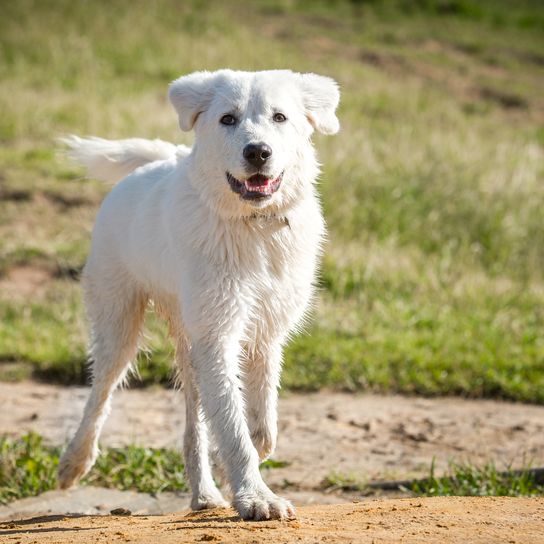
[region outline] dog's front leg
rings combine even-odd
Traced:
[[[232,335],[224,336],[218,333],[201,338],[192,338],[191,359],[205,415],[218,446],[225,470],[234,495],[233,503],[243,519],[261,520],[275,518],[286,518],[294,516],[294,508],[288,501],[277,496],[265,485],[259,470],[259,456],[252,442],[246,421],[243,401],[238,376],[239,369],[238,360],[240,350],[238,341],[233,341]]]

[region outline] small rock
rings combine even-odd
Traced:
[[[110,514],[116,516],[129,516],[133,515],[131,511],[125,508],[120,507],[120,508],[111,509]]]
[[[362,429],[363,430],[369,432],[376,430],[377,424],[376,420],[370,420],[362,422],[352,419],[347,423],[351,426]]]

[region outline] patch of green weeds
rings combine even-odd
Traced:
[[[482,466],[469,463],[450,463],[447,472],[441,476],[436,475],[435,463],[433,459],[430,469],[430,477],[414,480],[402,480],[367,482],[352,474],[332,473],[325,478],[322,483],[322,488],[331,491],[356,492],[365,495],[386,492],[402,492],[417,496],[544,496],[544,469],[533,469],[529,466],[516,470],[509,468],[505,470],[499,470],[494,463],[490,462]]]
[[[322,489],[333,492],[340,490],[344,492],[355,492],[367,494],[369,491],[365,483],[361,481],[355,476],[353,474],[349,475],[337,472],[333,472],[324,478],[321,484]]]
[[[168,491],[187,491],[187,485],[183,474],[184,466],[181,454],[175,450],[146,448],[132,445],[122,448],[107,448],[103,449],[94,467],[81,484],[85,484],[124,490],[132,489],[140,492],[153,493]],[[37,495],[57,487],[57,470],[61,448],[46,445],[41,437],[33,432],[18,439],[4,437],[0,438],[0,503],[6,503],[20,498]]]
[[[544,496],[544,484],[536,482],[535,475],[529,467],[519,470],[513,470],[499,471],[493,462],[480,467],[466,463],[451,463],[447,474],[440,476],[436,476],[434,462],[431,467],[429,478],[413,484],[409,489],[417,495],[425,496]]]

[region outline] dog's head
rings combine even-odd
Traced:
[[[214,204],[222,214],[239,217],[263,208],[268,213],[286,209],[299,198],[316,177],[318,170],[310,140],[314,129],[327,135],[338,132],[339,123],[335,113],[339,100],[338,86],[332,79],[314,74],[300,74],[285,70],[257,72],[244,72],[221,70],[216,72],[198,72],[177,79],[170,86],[169,97],[179,116],[180,128],[185,131],[195,129],[196,137],[193,154],[193,167],[197,169],[194,181],[205,194],[207,202]]]

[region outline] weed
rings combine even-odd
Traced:
[[[387,492],[402,493],[409,493],[416,496],[544,496],[544,469],[533,469],[529,466],[516,470],[509,468],[500,472],[494,463],[490,462],[482,466],[478,466],[470,463],[458,463],[450,462],[446,475],[436,476],[435,463],[434,459],[430,468],[430,477],[414,480],[376,481],[372,482],[364,481],[353,474],[332,473],[323,480],[321,488],[330,491],[356,492],[365,495]]]
[[[148,493],[167,491],[187,491],[187,485],[183,474],[184,466],[181,454],[175,450],[147,448],[132,445],[122,448],[104,448],[94,467],[82,483],[92,485],[125,490],[130,489]],[[31,496],[53,489],[57,486],[57,470],[61,448],[45,445],[42,438],[34,433],[29,433],[20,438],[14,439],[4,437],[0,438],[0,503],[6,503],[16,499]]]
[[[434,462],[431,466],[429,478],[413,484],[410,488],[415,495],[432,496],[525,496],[544,495],[544,485],[535,481],[535,476],[529,467],[519,470],[498,471],[494,463],[488,463],[481,468],[467,463],[451,463],[447,474],[440,477],[436,476]]]

